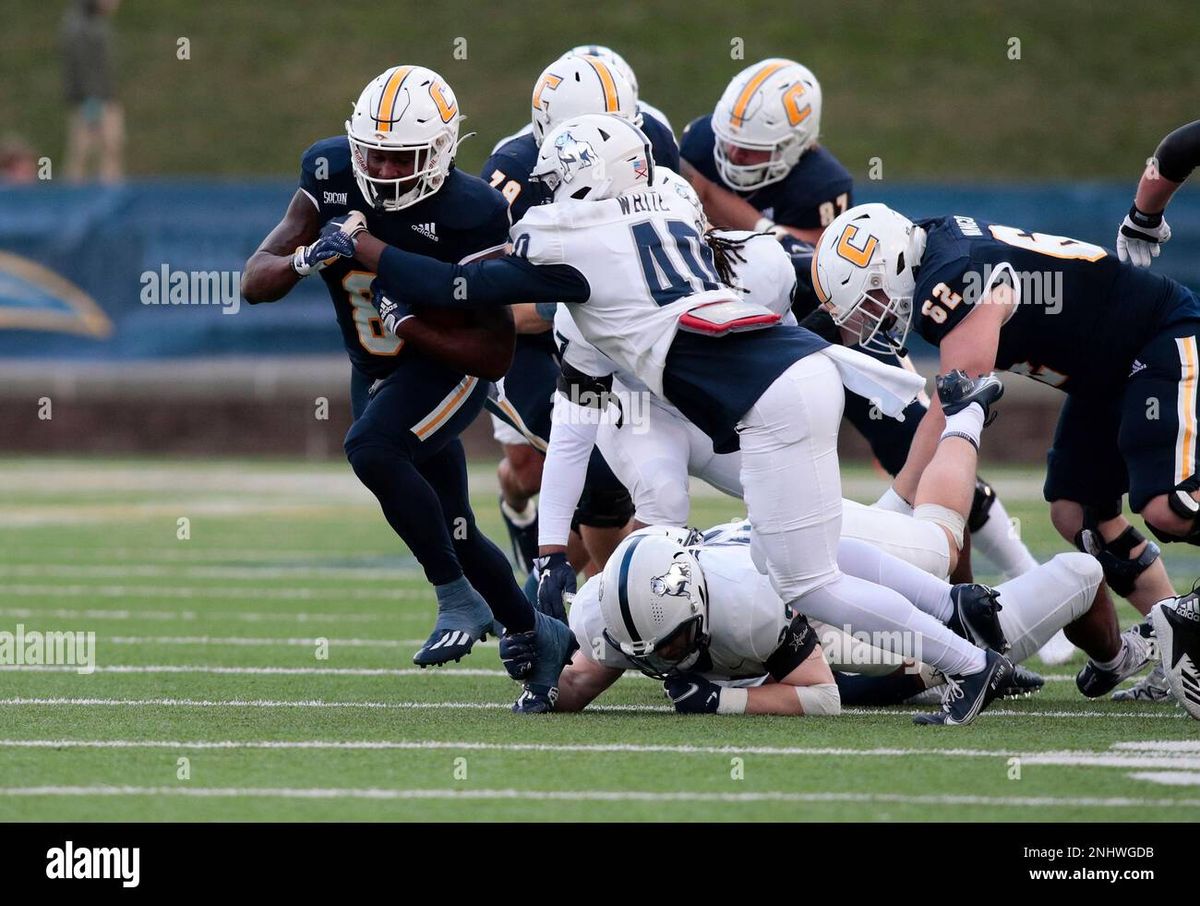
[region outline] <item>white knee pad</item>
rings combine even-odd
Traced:
[[[806,716],[815,716],[820,715],[835,716],[841,714],[841,705],[840,694],[836,683],[827,683],[808,686],[795,686],[795,692]]]
[[[920,504],[915,507],[913,514],[916,519],[934,523],[949,532],[955,543],[957,550],[962,551],[966,519],[962,514],[943,506],[935,504]]]

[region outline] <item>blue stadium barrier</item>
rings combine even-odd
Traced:
[[[285,211],[295,184],[282,181],[225,182],[174,181],[138,183],[120,187],[32,186],[0,190],[0,356],[120,360],[235,355],[276,355],[337,353],[341,347],[328,296],[319,278],[306,279],[282,302],[250,308],[228,295],[208,295],[210,287],[235,294],[241,265]],[[1122,184],[1082,184],[942,186],[859,183],[858,201],[884,201],[913,218],[958,213],[1112,246],[1116,227],[1130,205],[1135,177]],[[1154,266],[1162,272],[1200,289],[1200,194],[1190,185],[1182,190],[1169,211],[1174,237]],[[171,282],[186,279],[188,291],[171,296]]]

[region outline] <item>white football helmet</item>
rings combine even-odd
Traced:
[[[813,256],[812,271],[814,289],[837,325],[847,327],[858,334],[858,345],[873,351],[889,353],[897,351],[903,344],[911,325],[915,273],[925,248],[925,232],[899,213],[882,204],[873,203],[856,206],[837,217],[824,231]]]
[[[367,85],[356,102],[351,118],[345,123],[350,145],[353,171],[362,194],[378,210],[395,211],[408,207],[438,191],[449,173],[459,142],[459,126],[462,119],[455,96],[445,81],[433,70],[418,66],[396,66],[387,70]],[[368,162],[372,151],[411,151],[415,156],[415,170],[411,175],[396,179],[371,177]]]
[[[588,114],[567,119],[549,131],[541,145],[537,161],[529,177],[544,184],[557,203],[568,199],[595,201],[616,197],[624,192],[653,184],[654,166],[649,139],[628,119],[609,114]]]
[[[632,68],[623,57],[611,48],[601,45],[580,45],[572,49],[562,56],[591,56],[599,58],[618,71],[623,75],[633,88],[635,103],[639,94],[638,81]]]
[[[603,636],[606,643],[615,647],[647,674],[660,678],[692,669],[709,643],[707,588],[703,571],[693,550],[686,548],[677,535],[658,527],[629,535],[613,552],[602,574],[599,591],[599,603],[605,626]]]
[[[821,87],[810,69],[790,60],[773,57],[750,66],[733,78],[717,104],[710,121],[715,135],[714,156],[719,173],[729,186],[742,191],[751,191],[783,179],[818,138],[822,103]],[[756,151],[770,152],[770,157],[759,164],[734,164],[729,157],[730,146]]]
[[[532,124],[534,136],[540,146],[549,131],[566,119],[586,114],[611,114],[625,118],[640,126],[641,116],[637,109],[637,93],[624,75],[597,56],[579,56],[568,54],[548,66],[537,79],[532,94]]]

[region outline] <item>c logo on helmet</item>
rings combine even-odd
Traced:
[[[445,85],[439,80],[431,83],[429,89],[430,94],[434,101],[443,122],[449,124],[456,114],[458,109],[456,103],[447,101],[444,95]]]
[[[535,88],[532,100],[532,105],[534,109],[540,109],[543,107],[542,98],[543,91],[547,89],[552,90],[558,87],[562,81],[561,77],[550,73],[546,73]]]
[[[858,233],[858,228],[853,224],[848,224],[840,236],[835,249],[838,255],[844,259],[859,267],[867,267],[878,245],[876,237],[870,235],[864,246],[860,248],[853,245],[852,241]]]

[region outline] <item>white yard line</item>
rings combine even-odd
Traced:
[[[387,614],[287,612],[274,613],[247,611],[232,612],[183,610],[179,611],[150,610],[41,608],[11,608],[0,608],[0,616],[28,619],[34,618],[53,619],[120,620],[173,621],[194,622],[200,620],[225,620],[255,623],[272,621],[310,623],[357,623],[376,622],[401,618],[404,614]]]
[[[1031,808],[1068,807],[1110,808],[1200,808],[1200,799],[1171,798],[1153,799],[1126,797],[995,797],[972,795],[911,795],[887,793],[860,793],[771,791],[730,793],[702,792],[589,790],[318,788],[79,786],[33,786],[29,787],[0,787],[0,796],[65,796],[172,796],[206,798],[364,799],[369,800],[471,800],[661,802],[759,803],[764,802],[809,803],[839,803],[988,806]]]
[[[334,676],[431,676],[436,673],[442,676],[488,676],[509,678],[504,670],[477,668],[358,668],[313,667],[250,667],[195,665],[107,665],[94,667],[94,674],[195,674],[218,675],[289,675]],[[80,667],[69,665],[0,665],[0,673],[23,671],[45,673],[77,673]]]
[[[246,599],[311,600],[331,598],[337,600],[389,600],[420,599],[433,600],[432,592],[427,589],[359,589],[304,587],[277,588],[237,587],[111,585],[56,585],[14,584],[3,587],[3,595],[11,597],[72,597],[192,599]]]
[[[349,708],[397,710],[508,710],[511,705],[501,702],[428,701],[405,701],[401,702],[243,699],[217,700],[173,698],[125,699],[71,697],[12,697],[0,700],[0,706],[96,706],[213,708],[232,707],[255,708]],[[998,709],[993,708],[982,713],[981,717],[1049,717],[1123,720],[1151,718],[1184,719],[1185,715],[1179,709],[1164,711],[1049,711]],[[631,705],[602,705],[590,705],[587,712],[646,713],[670,713],[669,706]],[[907,719],[915,709],[901,707],[888,710],[857,708],[844,709],[843,714],[864,715],[891,715]],[[454,675],[455,668],[439,668],[415,672],[430,675]],[[64,667],[63,672],[73,672],[78,668]]]
[[[750,755],[796,757],[848,757],[887,758],[921,756],[944,758],[1018,758],[1026,765],[1085,765],[1132,768],[1140,767],[1200,769],[1200,759],[1174,756],[1120,756],[1102,751],[1071,750],[1042,752],[976,749],[911,748],[885,747],[866,749],[839,747],[808,747],[716,746],[618,743],[496,743],[469,741],[393,740],[299,740],[295,741],[263,740],[184,741],[158,740],[0,739],[0,748],[95,749],[155,749],[233,750],[246,749],[288,750],[454,750],[520,752],[708,755]]]
[[[1175,786],[1200,786],[1200,772],[1172,771],[1152,771],[1148,772],[1134,772],[1127,775],[1132,779],[1145,781],[1162,785]]]
[[[267,566],[191,566],[181,563],[177,565],[134,564],[121,565],[99,564],[38,564],[0,565],[0,577],[46,579],[63,578],[199,578],[245,580],[301,579],[310,578],[350,579],[357,581],[398,581],[422,579],[425,573],[418,567],[342,566],[314,566],[310,565],[284,566],[274,564]]]

